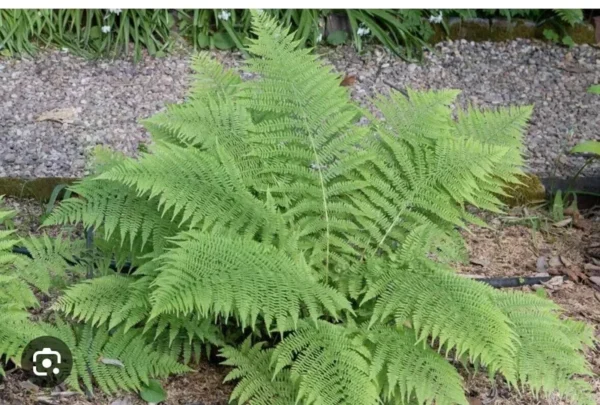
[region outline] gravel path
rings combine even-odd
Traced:
[[[104,144],[130,154],[135,154],[139,144],[147,141],[148,136],[137,121],[158,111],[166,104],[182,100],[189,78],[188,57],[179,55],[159,59],[147,58],[136,65],[126,60],[106,61],[87,61],[58,50],[45,52],[32,59],[14,60],[0,59],[0,176],[81,176],[85,171],[86,154],[96,144]],[[461,101],[489,107],[516,104],[535,104],[535,113],[526,139],[528,161],[532,170],[543,175],[572,175],[582,162],[581,158],[566,157],[562,152],[582,139],[600,139],[600,96],[587,94],[586,90],[591,84],[600,83],[600,50],[586,45],[568,49],[528,40],[518,40],[504,43],[478,43],[459,41],[438,44],[422,65],[409,64],[375,47],[359,56],[351,47],[320,50],[339,70],[358,77],[352,89],[353,96],[365,103],[374,93],[390,89],[387,83],[416,88],[457,88],[462,90]],[[75,115],[66,122],[36,121],[41,114],[57,108],[69,108]],[[229,66],[240,66],[240,53],[221,53],[214,54]]]

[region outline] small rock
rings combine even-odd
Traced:
[[[11,163],[15,162],[16,158],[16,155],[11,153],[5,154],[3,160],[7,163]]]
[[[544,288],[542,285],[538,284],[535,284],[530,287],[535,291],[536,291],[540,290]]]
[[[593,277],[589,277],[589,279],[590,281],[598,286],[600,286],[600,277],[598,276],[591,276]]]
[[[39,391],[39,387],[31,382],[27,380],[19,382],[19,386],[23,389],[28,391],[32,391],[35,392]]]
[[[543,284],[549,288],[553,289],[554,288],[561,287],[564,282],[564,280],[562,276],[555,276],[547,282]]]
[[[550,267],[554,268],[562,266],[562,262],[560,260],[557,256],[553,256],[548,263]]]
[[[544,272],[547,268],[548,265],[545,256],[539,256],[536,262],[536,270],[539,272]]]

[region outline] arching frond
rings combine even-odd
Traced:
[[[321,405],[332,404],[378,404],[378,387],[370,377],[369,370],[370,352],[364,345],[361,338],[350,328],[326,322],[320,321],[316,325],[304,324],[296,331],[282,340],[275,348],[272,362],[275,366],[275,375],[285,369],[289,367],[291,380],[298,385],[298,395],[296,401],[300,401],[305,404],[317,404]]]
[[[413,331],[402,326],[396,327],[390,327],[380,326],[369,332],[367,336],[373,348],[373,357],[371,367],[371,377],[380,382],[385,400],[394,403],[410,403],[414,401],[419,404],[434,404],[441,405],[468,404],[462,387],[463,383],[462,379],[455,368],[443,357],[425,344],[417,342]]]
[[[182,315],[197,313],[203,317],[220,315],[226,318],[233,316],[244,326],[255,326],[259,315],[268,328],[274,320],[277,326],[287,325],[290,319],[295,325],[304,310],[313,320],[326,313],[336,317],[343,309],[350,309],[349,304],[341,294],[311,278],[310,273],[285,253],[269,246],[240,238],[231,238],[198,232],[194,232],[175,242],[176,246],[160,258],[160,270],[153,284],[152,301],[152,316],[167,313]]]
[[[238,348],[227,346],[220,350],[220,356],[226,359],[222,364],[236,367],[226,376],[225,381],[239,380],[231,395],[231,400],[236,400],[240,403],[248,403],[254,405],[288,405],[294,403],[297,394],[291,379],[289,370],[282,370],[274,376],[274,368],[271,362],[273,349],[263,349],[264,343],[258,343],[252,346],[250,339],[246,339],[242,345]]]

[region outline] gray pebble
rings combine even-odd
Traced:
[[[90,61],[56,50],[44,50],[31,59],[16,59],[2,62],[0,73],[0,174],[15,176],[35,175],[80,176],[85,173],[85,163],[92,145],[98,144],[117,149],[130,156],[136,156],[139,142],[148,143],[149,135],[138,122],[162,110],[169,104],[183,102],[190,80],[189,62],[192,52],[159,58],[145,57],[135,65],[131,60]],[[525,140],[527,162],[533,171],[542,175],[556,173],[565,177],[574,174],[583,162],[582,158],[564,153],[579,141],[599,138],[600,118],[600,96],[585,93],[590,84],[600,83],[600,49],[587,46],[575,46],[571,50],[537,41],[519,40],[498,43],[486,42],[475,43],[462,40],[443,42],[434,46],[435,52],[426,52],[423,64],[408,63],[377,46],[365,49],[361,57],[350,45],[328,50],[327,59],[341,73],[355,75],[358,79],[351,89],[352,96],[365,106],[374,94],[389,92],[390,88],[384,81],[402,87],[417,89],[433,89],[456,88],[462,91],[457,104],[496,108],[511,105],[534,105],[534,111]],[[39,115],[54,108],[75,107],[78,111],[75,123],[35,122]],[[214,51],[214,55],[228,67],[239,73],[243,61],[240,52]],[[567,52],[571,52],[573,61],[588,70],[582,73],[573,73],[557,68],[564,60]],[[241,72],[244,80],[253,79],[253,74]],[[594,174],[591,166],[584,174]]]

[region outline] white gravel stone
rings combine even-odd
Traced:
[[[31,58],[15,59],[0,58],[0,176],[80,176],[86,173],[83,160],[92,147],[99,144],[106,145],[130,155],[135,155],[139,144],[148,141],[148,134],[138,122],[171,104],[183,101],[190,80],[189,55],[173,55],[163,58],[146,57],[136,64],[125,59],[92,61],[50,49]],[[336,49],[322,48],[317,50],[342,73],[355,75],[357,80],[352,89],[352,96],[364,104],[376,93],[389,91],[388,82],[397,86],[418,89],[456,88],[461,90],[460,103],[470,102],[479,107],[492,107],[533,104],[535,109],[526,139],[528,164],[533,171],[543,175],[557,174],[563,176],[572,175],[583,161],[582,157],[559,157],[579,141],[587,139],[600,139],[600,96],[585,93],[588,86],[600,82],[600,49],[581,45],[570,49],[536,41],[517,40],[502,43],[450,41],[435,45],[433,53],[427,53],[422,64],[409,63],[391,55],[379,47],[371,47],[359,55],[350,45]],[[64,124],[50,121],[36,122],[39,115],[51,109],[74,107],[78,113],[75,122]],[[230,67],[240,68],[243,59],[239,52],[214,52],[216,57]],[[559,68],[569,51],[572,55],[571,59],[580,71],[575,72]]]

